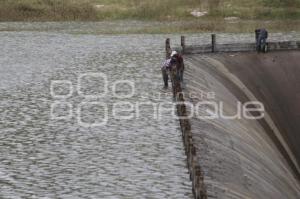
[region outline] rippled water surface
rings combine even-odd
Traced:
[[[191,183],[187,172],[184,152],[177,121],[164,112],[161,119],[154,118],[151,106],[146,105],[140,109],[140,116],[125,120],[112,117],[113,104],[123,101],[133,104],[144,102],[153,103],[172,102],[171,97],[164,95],[158,99],[162,87],[160,69],[160,64],[163,59],[163,36],[153,36],[133,35],[123,36],[85,35],[51,32],[0,32],[1,53],[0,58],[0,124],[1,128],[0,139],[0,198],[142,198],[191,198]],[[135,91],[134,95],[127,99],[120,99],[112,95],[114,83],[118,80],[128,80],[134,83]],[[99,122],[105,112],[103,108],[94,103],[105,103],[108,108],[108,120],[106,125],[90,127],[78,124],[78,107],[81,107],[81,119],[84,124]],[[83,94],[90,95],[104,92],[104,82],[91,74],[107,74],[108,83],[106,96],[99,98],[86,98]],[[115,94],[129,95],[133,89],[127,84],[116,84]],[[81,75],[88,75],[81,78],[81,96],[77,91],[78,79]],[[51,96],[50,84],[57,80],[64,80],[53,85],[53,92]],[[56,95],[70,95],[66,99]],[[68,117],[71,108],[74,116]],[[131,112],[137,112],[134,108]]]
[[[18,31],[0,31],[0,38],[0,129],[0,198],[129,198],[172,198],[177,199],[192,198],[191,187],[178,123],[168,111],[162,113],[162,118],[158,119],[153,116],[153,107],[144,105],[137,116],[137,107],[131,107],[127,114],[133,113],[135,117],[124,120],[113,116],[114,105],[119,102],[135,105],[139,103],[150,103],[159,104],[172,102],[172,98],[166,95],[170,90],[162,91],[160,65],[164,57],[164,40],[168,35],[99,35],[85,32],[85,28],[98,27],[99,24],[71,24],[69,29],[64,29],[62,24],[52,24],[53,28],[47,28],[48,24],[1,24],[2,30],[9,30],[8,26],[22,29]],[[209,34],[190,35],[190,42],[206,43]],[[104,92],[105,83],[99,73],[107,75],[107,94],[102,97],[93,98],[85,96]],[[81,124],[101,122],[106,112],[109,117],[105,126],[90,126]],[[245,41],[253,40],[251,35],[241,35],[236,38]],[[123,82],[116,84],[117,80],[126,80],[133,82],[134,90],[127,84]],[[232,35],[219,35],[222,42],[232,39]],[[171,35],[173,41],[179,42],[179,35]],[[121,99],[117,96],[132,94],[128,99]],[[29,26],[40,30],[34,31],[23,28]],[[86,34],[77,34],[80,29]],[[100,104],[108,106],[106,111]],[[78,79],[82,80],[79,89]],[[114,87],[117,95],[113,95]]]

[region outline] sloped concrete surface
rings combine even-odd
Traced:
[[[265,54],[249,53],[190,55],[185,55],[186,67],[185,77],[186,89],[186,99],[195,105],[202,101],[212,101],[224,104],[223,111],[225,115],[234,115],[237,111],[237,103],[257,100],[262,102],[266,109],[264,118],[260,120],[238,119],[225,119],[220,117],[209,120],[194,116],[191,120],[193,138],[196,145],[199,162],[204,172],[204,181],[207,187],[208,198],[246,198],[265,199],[300,198],[299,168],[300,152],[300,114],[300,51],[290,51],[288,52],[274,52]],[[201,106],[200,113],[205,116],[213,111],[212,106]]]

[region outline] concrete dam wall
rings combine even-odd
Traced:
[[[249,101],[258,101],[263,103],[265,109],[264,118],[255,120],[245,118],[231,119],[220,117],[212,119],[206,119],[194,116],[189,120],[198,163],[203,173],[203,181],[205,185],[207,198],[238,198],[271,199],[295,199],[300,198],[299,168],[300,158],[300,51],[286,51],[282,52],[270,52],[266,54],[259,54],[255,52],[208,54],[184,54],[185,64],[185,101],[196,106],[198,102],[208,101],[215,102],[226,116],[234,116],[238,110],[237,106],[238,102],[245,103]],[[200,108],[201,115],[210,115],[215,111],[215,107],[208,104]],[[219,105],[222,101],[223,106]]]

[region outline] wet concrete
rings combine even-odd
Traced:
[[[295,156],[298,166],[300,162],[300,137],[297,132],[300,132],[300,72],[300,61],[299,57],[300,53],[299,51],[292,51],[290,52],[276,52],[257,55],[256,53],[248,54],[242,54],[235,56],[220,56],[219,60],[226,65],[230,72],[237,76],[253,93],[259,101],[263,102],[267,111],[268,112],[290,148]],[[241,67],[241,62],[244,65]]]
[[[291,51],[289,52],[277,52],[265,54],[249,53],[244,53],[204,55],[186,55],[186,93],[194,96],[187,98],[194,105],[201,101],[224,102],[224,115],[234,115],[237,110],[236,103],[257,100],[263,103],[266,110],[264,119],[258,120],[250,120],[245,118],[237,119],[229,119],[219,118],[211,120],[195,117],[191,118],[192,132],[200,164],[204,172],[204,181],[207,187],[208,198],[300,198],[299,169],[299,135],[299,75],[300,70],[299,61],[300,51]],[[204,115],[210,115],[214,108],[210,106],[206,106],[199,110]],[[208,93],[215,93],[214,99],[210,97]]]

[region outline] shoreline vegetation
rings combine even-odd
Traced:
[[[135,20],[149,22],[159,22],[166,25],[140,27],[132,30],[122,31],[125,33],[160,33],[183,32],[200,32],[215,31],[238,32],[244,32],[255,29],[256,27],[263,26],[271,30],[284,31],[300,31],[300,0],[196,0],[94,0],[0,0],[0,22],[40,22],[87,21],[131,21]]]

